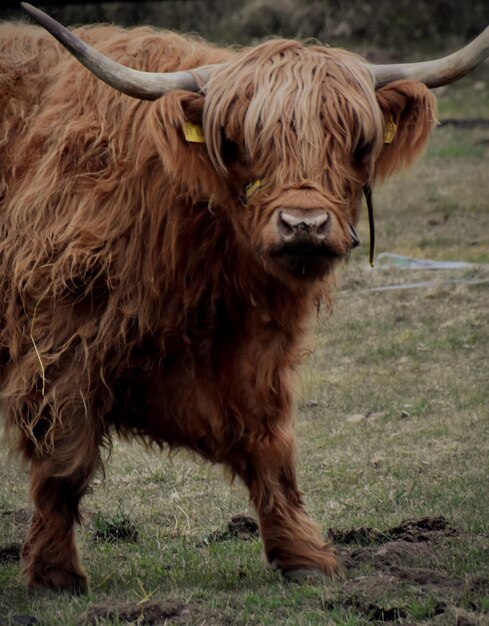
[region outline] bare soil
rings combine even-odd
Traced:
[[[455,543],[461,534],[442,517],[428,517],[418,520],[409,520],[396,527],[384,531],[368,528],[358,528],[343,532],[331,529],[330,534],[340,546],[339,551],[347,570],[347,578],[332,589],[326,605],[330,608],[341,606],[350,606],[367,615],[371,623],[413,624],[457,626],[485,626],[489,624],[489,616],[483,613],[483,607],[479,606],[476,598],[486,595],[489,590],[489,579],[475,576],[453,577],[439,568],[437,554],[439,546],[448,542]],[[420,603],[425,603],[429,597],[432,605],[426,616],[420,622],[409,622],[405,620],[408,613],[408,604],[412,603],[413,597]]]
[[[0,547],[0,563],[10,563],[15,562],[20,560],[21,544],[17,543],[10,543],[12,544],[7,544]]]
[[[231,540],[232,539],[249,540],[257,538],[259,535],[259,529],[258,524],[252,517],[244,515],[236,515],[231,518],[225,531],[215,531],[203,538],[202,543],[207,545],[213,543]]]
[[[81,618],[80,626],[86,626],[99,624],[101,619],[107,620],[118,619],[120,623],[128,623],[142,625],[160,626],[171,624],[213,624],[217,626],[228,623],[219,613],[211,614],[207,608],[204,616],[202,607],[197,604],[166,601],[166,602],[141,602],[97,604],[89,608]]]
[[[489,596],[489,579],[476,576],[454,577],[441,568],[437,556],[439,550],[467,538],[467,533],[463,533],[452,527],[444,517],[426,517],[418,520],[408,520],[393,528],[382,530],[366,527],[352,528],[348,530],[330,529],[329,535],[334,541],[345,567],[345,575],[342,580],[327,586],[323,603],[326,612],[336,608],[351,608],[365,616],[368,624],[386,624],[409,626],[489,626],[489,619],[478,599]],[[93,605],[80,617],[80,626],[86,626],[116,620],[120,623],[135,623],[139,625],[182,624],[208,623],[217,625],[230,623],[230,616],[220,611],[213,612],[197,603],[152,600],[145,602],[110,602]],[[207,537],[206,543],[231,540],[242,541],[258,537],[258,525],[252,517],[236,516],[230,520],[226,531],[213,533]],[[21,547],[17,542],[0,546],[0,564],[19,560]],[[416,622],[407,620],[413,599],[422,605],[430,603],[426,614]],[[2,511],[0,515],[10,515],[18,526],[26,526],[29,519],[29,511]]]
[[[0,564],[5,564],[19,561],[22,547],[21,541],[24,535],[31,517],[31,512],[25,508],[19,509],[0,509],[0,518],[7,519],[14,530],[13,534],[9,543],[0,542]]]

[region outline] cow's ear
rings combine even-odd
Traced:
[[[203,111],[205,99],[202,95],[195,93],[189,92],[181,99],[181,104],[186,120],[191,123],[202,127],[203,119]]]
[[[391,83],[376,91],[378,103],[385,118],[385,128],[384,145],[376,163],[375,175],[382,179],[405,167],[409,166],[422,152],[425,148],[432,129],[436,122],[436,98],[426,86],[416,81],[403,80]]]

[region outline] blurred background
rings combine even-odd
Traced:
[[[377,50],[389,50],[393,61],[404,56],[408,53],[447,49],[478,34],[489,22],[489,0],[364,0],[175,0],[91,2],[52,0],[33,0],[34,4],[62,22],[70,25],[99,22],[108,22],[128,26],[144,23],[185,32],[195,32],[212,41],[223,44],[242,44],[255,43],[270,36],[313,38],[330,45],[347,47],[374,58]],[[16,20],[25,19],[18,0],[0,0],[0,19]]]

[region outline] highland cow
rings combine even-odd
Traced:
[[[24,572],[29,586],[84,592],[88,585],[75,545],[74,526],[80,519],[79,504],[101,462],[101,449],[115,433],[173,448],[186,448],[225,466],[245,483],[258,516],[267,559],[291,579],[314,573],[333,575],[339,570],[337,555],[305,511],[296,476],[296,446],[293,432],[294,378],[308,347],[308,337],[320,305],[332,306],[334,271],[358,242],[355,230],[365,193],[373,183],[410,164],[424,149],[436,117],[435,99],[428,87],[451,82],[468,71],[486,55],[488,31],[456,55],[428,63],[374,67],[350,52],[288,40],[275,40],[237,51],[217,48],[193,38],[143,27],[126,30],[111,26],[84,27],[71,32],[27,4],[27,11],[54,34],[93,73],[89,73],[40,27],[5,23],[0,30],[0,278],[2,294],[0,336],[2,407],[9,437],[29,464],[34,515],[23,552]]]

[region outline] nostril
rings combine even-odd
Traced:
[[[284,237],[289,237],[293,235],[294,231],[297,226],[296,218],[288,214],[284,211],[279,211],[279,217],[278,226],[280,234]]]
[[[317,235],[322,237],[326,235],[329,228],[330,221],[328,212],[323,215],[319,216],[315,219],[315,228]]]

